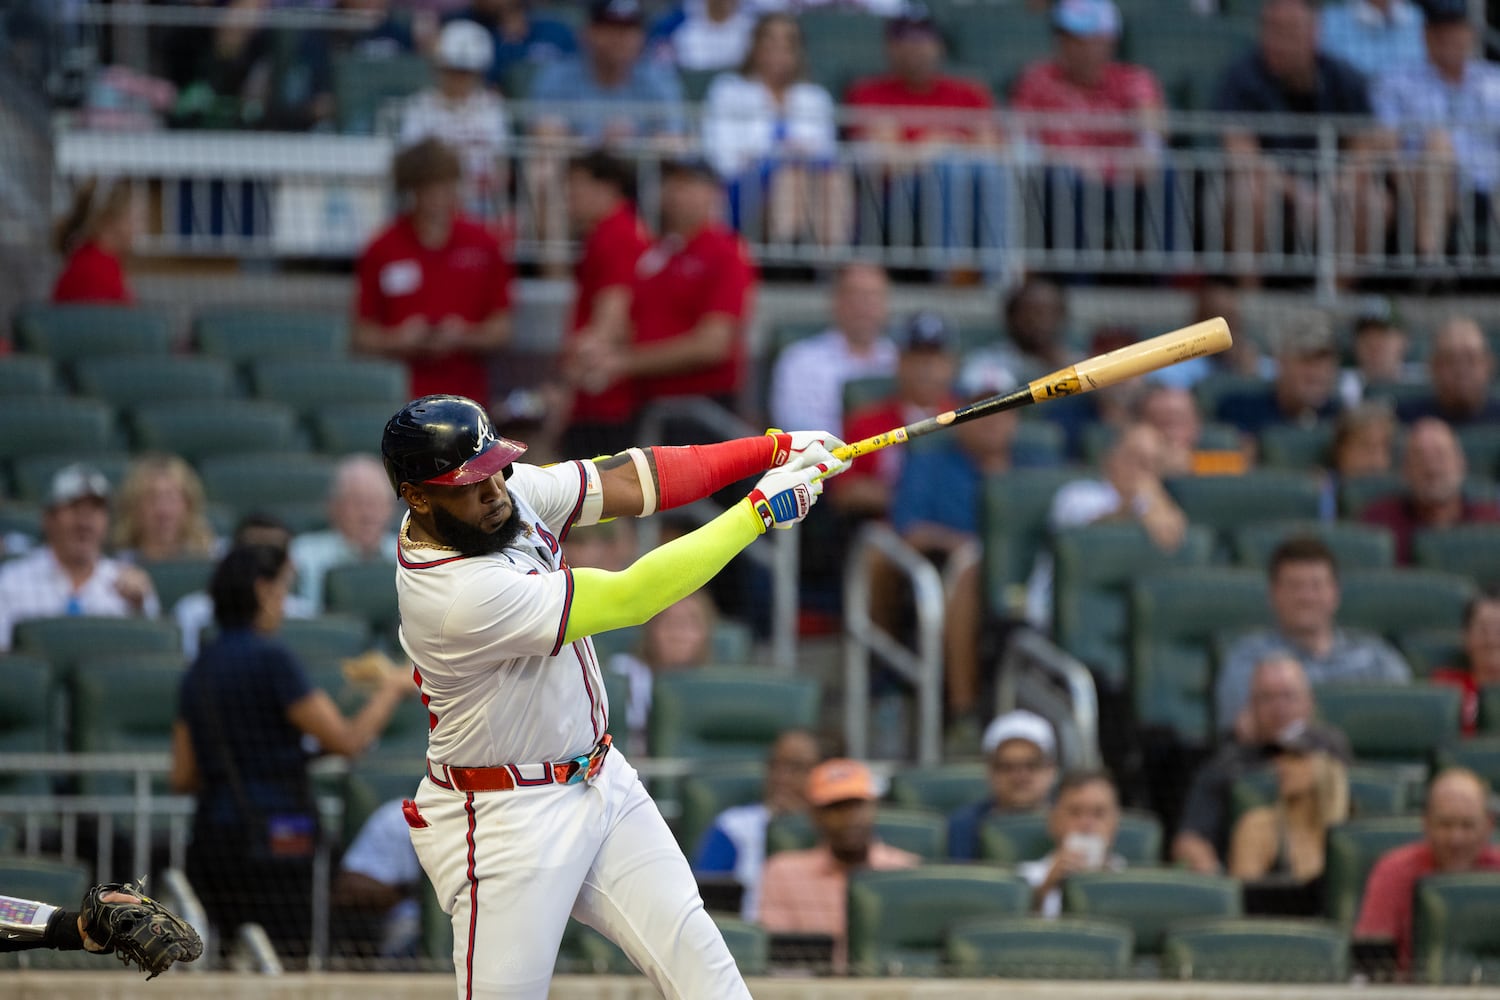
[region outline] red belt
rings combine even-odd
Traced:
[[[427,772],[429,779],[439,786],[465,792],[511,791],[517,788],[536,787],[554,784],[571,784],[594,778],[598,774],[613,739],[607,733],[589,753],[566,761],[544,762],[539,765],[519,765],[511,764],[483,767],[458,767],[427,762]],[[526,777],[521,768],[540,767],[541,773],[536,777]]]

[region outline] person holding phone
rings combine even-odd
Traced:
[[[1066,773],[1059,783],[1054,804],[1049,814],[1048,829],[1055,846],[1053,851],[1039,859],[1018,864],[1015,871],[1033,887],[1032,909],[1043,917],[1057,917],[1062,906],[1061,885],[1066,878],[1077,872],[1124,869],[1125,859],[1112,852],[1121,812],[1117,789],[1111,777],[1101,769]]]

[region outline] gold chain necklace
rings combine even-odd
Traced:
[[[453,552],[460,551],[456,548],[437,543],[414,540],[409,534],[410,522],[408,519],[401,527],[399,538],[400,544],[413,548],[420,548]]]

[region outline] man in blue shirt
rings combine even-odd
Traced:
[[[1422,38],[1423,13],[1411,0],[1342,0],[1324,5],[1320,14],[1321,50],[1326,54],[1346,61],[1372,80],[1383,74],[1421,62],[1424,58]]]
[[[1044,808],[1057,777],[1056,741],[1050,722],[1035,713],[1018,709],[997,717],[985,728],[981,743],[988,767],[989,797],[954,811],[948,818],[948,857],[952,860],[974,860],[979,857],[981,828],[988,816],[1036,812]]]
[[[517,76],[526,66],[537,67],[577,52],[577,44],[571,29],[561,21],[533,15],[525,0],[475,0],[469,7],[452,15],[452,19],[465,19],[477,22],[491,33],[494,44],[494,60],[488,73],[488,80],[510,98],[524,98],[526,94],[513,92],[522,86]]]

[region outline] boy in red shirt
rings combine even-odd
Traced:
[[[353,341],[357,351],[404,360],[409,367],[411,396],[449,392],[489,403],[488,355],[503,346],[510,337],[510,267],[496,238],[483,226],[458,214],[461,163],[456,152],[436,139],[426,139],[400,152],[394,162],[394,180],[407,210],[371,242],[358,261]]]

